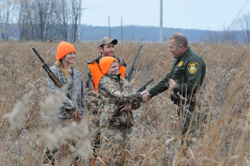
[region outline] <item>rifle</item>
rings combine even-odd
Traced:
[[[113,123],[112,119],[121,115],[121,111],[119,111],[123,108],[118,107],[120,108],[116,109],[112,116],[112,118],[110,122],[111,125]],[[147,85],[148,85],[155,79],[151,79],[151,80],[147,82],[147,83],[137,90],[137,92],[141,92],[145,90]]]
[[[130,69],[128,74],[125,79],[126,79],[130,82],[132,77],[131,77],[134,70],[134,67],[140,52],[143,45],[140,45],[139,49],[133,63]]]
[[[50,78],[58,88],[61,88],[62,86],[58,79],[55,75],[50,69],[49,67],[43,59],[38,53],[35,48],[32,48],[32,49],[41,61],[42,61],[43,65],[42,68],[43,66],[44,70],[48,73],[48,75]]]

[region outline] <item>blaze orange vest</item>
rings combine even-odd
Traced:
[[[96,62],[88,64],[90,70],[93,78],[95,90],[96,94],[97,92],[98,84],[100,80],[103,75],[103,74],[100,68],[98,63]],[[119,74],[121,74],[121,77],[124,78],[125,78],[126,68],[124,66],[120,66]]]
[[[125,67],[120,65],[119,75],[120,73],[121,75],[122,76],[120,77],[125,78],[126,70],[126,68]]]

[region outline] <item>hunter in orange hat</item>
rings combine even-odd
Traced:
[[[73,45],[67,42],[61,41],[57,48],[57,52],[56,57],[57,61],[58,61],[66,55],[71,52],[75,52],[73,53],[76,54],[76,51]]]
[[[67,42],[61,41],[57,48],[56,58],[57,60],[54,65],[50,67],[51,71],[52,71],[59,81],[62,86],[67,86],[67,90],[65,99],[61,103],[61,108],[58,112],[56,117],[50,116],[51,120],[49,121],[55,121],[59,123],[57,127],[62,126],[64,127],[74,121],[72,120],[78,121],[84,116],[86,111],[85,96],[84,88],[83,79],[82,73],[75,68],[73,66],[75,62],[76,56],[76,51],[73,45]],[[63,159],[63,156],[60,156],[60,149],[47,149],[44,164],[50,163],[53,164],[56,160],[59,161]],[[52,93],[59,91],[59,89],[50,78],[48,75],[47,80],[47,84]],[[69,154],[64,156],[70,155],[73,153],[64,151]],[[74,163],[76,162],[78,161],[74,161]]]

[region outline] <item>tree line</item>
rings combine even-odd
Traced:
[[[81,10],[81,0],[0,0],[0,40],[8,41],[11,38],[21,41],[28,41],[32,40],[39,41],[45,41],[55,39],[75,42],[78,38],[82,38],[84,40],[93,40],[108,35],[107,31],[107,27],[97,27],[98,31],[93,31],[92,29],[84,36],[78,36],[78,31],[87,26],[77,26],[79,25]],[[237,19],[227,28],[223,31],[210,31],[177,29],[165,28],[165,37],[169,36],[168,32],[179,31],[184,33],[190,37],[201,38],[205,39],[202,41],[221,42],[228,41],[250,43],[250,13],[243,15]],[[159,36],[159,30],[155,27],[148,27],[142,28],[138,31],[135,30],[141,28],[134,26],[124,27],[124,35],[128,34],[128,40],[134,39],[138,36],[140,40],[147,38],[152,41],[157,41]],[[120,27],[111,27],[118,38],[120,31]],[[151,29],[149,33],[144,29]],[[133,37],[130,36],[132,32]],[[89,35],[93,35],[90,38]]]
[[[10,36],[14,36],[21,41],[33,40],[44,41],[51,39],[56,37],[57,38],[68,41],[76,41],[77,37],[78,25],[80,16],[81,4],[80,0],[0,0],[0,31],[1,39],[7,41],[9,40]]]

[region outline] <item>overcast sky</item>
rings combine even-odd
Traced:
[[[174,28],[192,29],[215,30],[224,30],[228,28],[231,24],[237,15],[240,17],[245,14],[250,13],[250,5],[249,0],[163,0],[163,27]],[[110,16],[110,22],[111,26],[121,26],[121,16],[123,20],[123,25],[155,26],[159,26],[160,22],[160,0],[82,0],[82,7],[86,9],[82,13],[82,18],[81,24],[93,25],[94,26],[108,26],[108,16]]]

